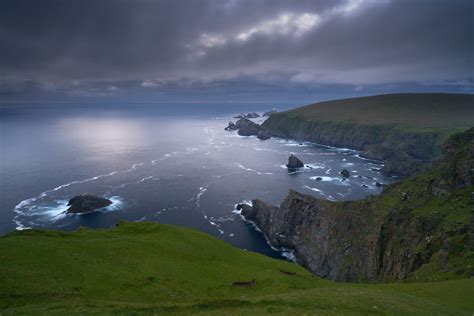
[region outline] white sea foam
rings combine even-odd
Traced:
[[[290,261],[294,262],[295,260],[295,258],[294,251],[289,249],[283,248],[280,249],[282,255]]]
[[[312,176],[308,179],[314,180],[326,182],[338,181],[339,182],[341,181],[340,178],[335,177],[323,176]],[[319,180],[317,179],[320,178]]]
[[[142,183],[148,180],[151,180],[156,181],[161,179],[156,177],[150,176],[146,176],[148,177],[145,177],[136,181],[121,184],[112,188],[108,193],[110,193],[117,190],[122,189],[126,187],[131,185],[138,184]]]
[[[202,195],[207,191],[208,187],[209,186],[204,186],[206,187],[201,187],[199,188],[199,192],[196,196],[196,203],[195,203],[198,208],[200,207],[200,203]]]
[[[324,192],[321,190],[316,188],[310,187],[306,185],[305,184],[304,188],[317,192]]]
[[[40,209],[43,207],[43,213],[47,214],[55,211],[54,206],[43,206],[37,203],[48,196],[53,192],[57,192],[65,188],[78,184],[82,184],[113,176],[121,173],[134,171],[140,166],[144,165],[144,163],[136,163],[132,164],[130,168],[119,171],[113,171],[109,173],[97,175],[90,178],[85,179],[81,180],[75,180],[68,183],[62,184],[49,190],[40,193],[38,196],[25,199],[21,201],[15,206],[13,210],[16,214],[13,220],[16,225],[16,229],[24,229],[25,225],[22,223],[24,219],[20,218],[21,216],[25,217],[32,216],[38,216],[36,209]],[[51,207],[54,209],[49,209]]]
[[[240,163],[236,163],[237,166],[241,169],[248,171],[253,172],[259,175],[271,175],[274,173],[268,172],[261,172],[254,169],[248,168],[247,168],[241,164]]]
[[[321,164],[307,164],[306,163],[305,168],[310,169],[324,169],[325,167],[325,165]]]

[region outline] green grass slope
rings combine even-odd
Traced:
[[[106,230],[82,229],[75,232],[44,231],[32,230],[12,233],[0,238],[0,315],[36,314],[157,314],[252,314],[313,314],[324,315],[347,314],[383,314],[470,315],[474,312],[474,279],[465,279],[426,283],[360,284],[337,283],[316,278],[298,265],[235,248],[222,241],[195,230],[154,223],[121,223],[117,228]],[[251,287],[236,287],[231,284],[237,281],[249,281],[255,279],[256,283]],[[280,271],[296,273],[290,275]]]
[[[328,121],[335,122],[348,122],[366,125],[389,125],[393,124],[412,129],[466,129],[474,125],[474,95],[468,94],[422,93],[409,93],[407,94],[390,94],[329,101],[309,105],[285,112],[283,112],[291,117],[299,117],[306,120]]]

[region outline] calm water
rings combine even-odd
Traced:
[[[261,141],[253,137],[240,137],[234,132],[225,132],[224,128],[233,113],[211,113],[182,117],[146,111],[82,111],[46,115],[39,111],[15,115],[14,111],[1,116],[1,160],[0,233],[29,227],[73,230],[80,226],[109,227],[121,220],[134,221],[155,221],[192,227],[213,235],[241,248],[257,251],[275,257],[281,255],[268,246],[263,236],[235,212],[235,205],[242,201],[258,198],[276,205],[284,199],[290,188],[318,197],[336,200],[355,199],[380,192],[374,182],[387,183],[391,180],[372,170],[381,166],[375,162],[360,159],[355,151],[331,148],[281,139]],[[85,191],[110,198],[114,203],[103,211],[81,215],[68,215],[64,213],[68,199]],[[295,154],[311,167],[296,173],[289,173],[284,166],[290,154]],[[341,181],[339,173],[345,167],[354,175],[348,181]],[[324,180],[317,181],[318,176]]]

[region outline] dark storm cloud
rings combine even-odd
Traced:
[[[15,82],[33,81],[41,88],[58,89],[80,87],[83,82],[96,82],[133,81],[145,88],[158,88],[164,83],[195,80],[209,82],[250,78],[254,81],[275,82],[298,85],[317,84],[369,84],[419,82],[424,83],[472,85],[473,23],[473,2],[469,0],[353,0],[301,1],[257,0],[251,1],[185,0],[181,1],[115,0],[99,1],[5,0],[0,3],[0,77],[5,90]],[[113,91],[114,84],[102,84],[107,91]]]

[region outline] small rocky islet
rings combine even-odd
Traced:
[[[256,113],[250,113],[248,114],[241,114],[234,117],[239,119],[235,123],[230,121],[225,129],[227,131],[237,131],[238,135],[243,136],[257,136],[258,139],[262,140],[266,140],[271,138],[271,134],[260,125],[250,120],[249,118],[257,118],[261,116]]]
[[[287,162],[286,167],[290,170],[292,170],[302,168],[304,167],[304,163],[297,157],[294,155],[290,155],[288,159],[288,164]]]
[[[67,205],[68,207],[65,213],[80,214],[87,213],[95,211],[106,207],[114,203],[109,199],[97,196],[93,194],[86,193],[74,197],[70,199]]]

